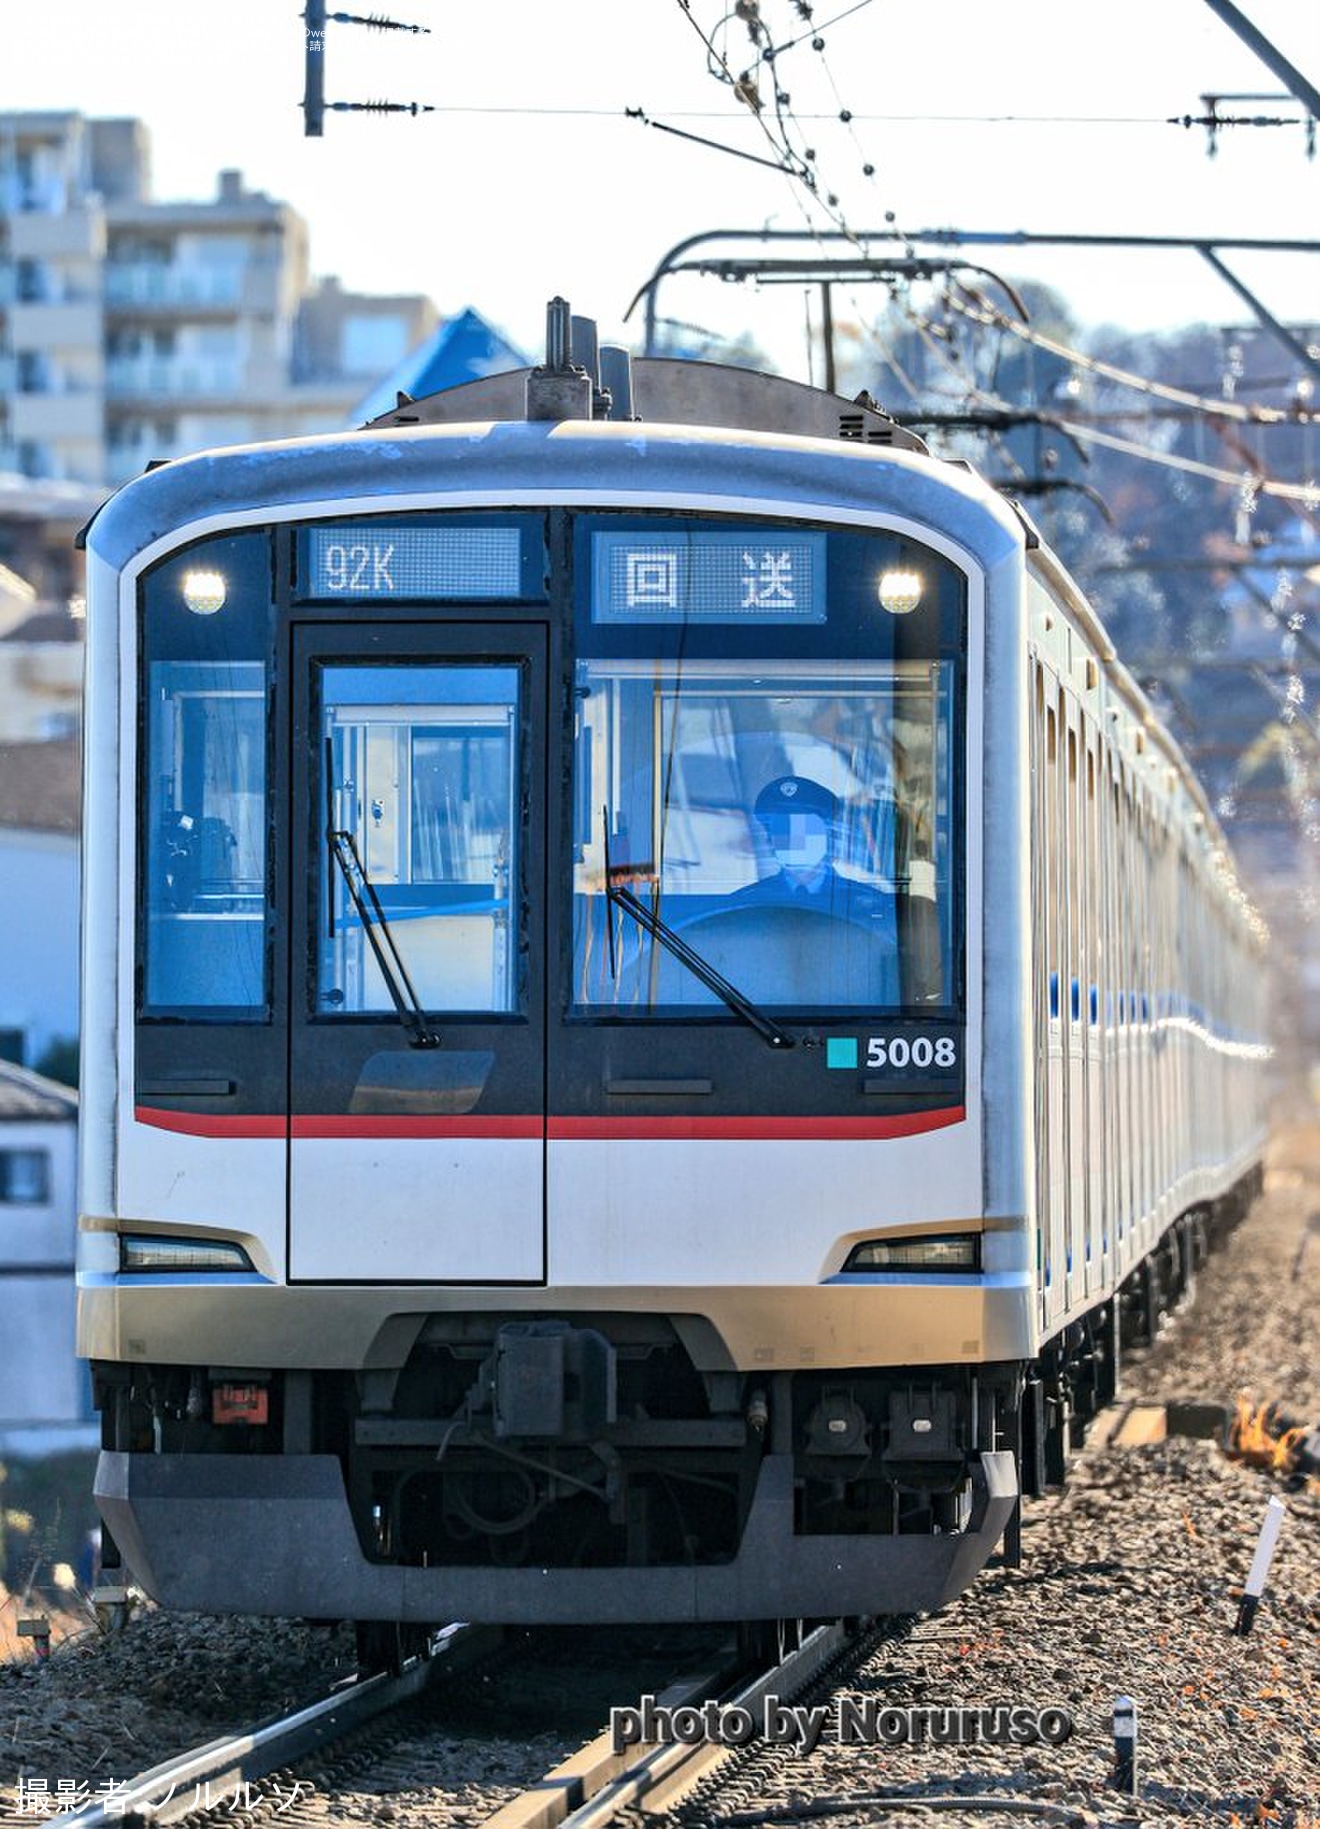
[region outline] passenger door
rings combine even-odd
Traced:
[[[306,625],[294,630],[290,852],[289,1265],[293,1281],[510,1283],[544,1281],[545,1017],[545,630],[531,625]]]

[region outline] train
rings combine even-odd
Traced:
[[[399,405],[361,430],[196,455],[152,468],[109,499],[88,529],[79,1335],[102,1424],[95,1492],[113,1562],[167,1609],[354,1621],[367,1642],[404,1642],[437,1622],[788,1621],[938,1609],[995,1555],[1018,1561],[1022,1499],[1058,1481],[1088,1419],[1114,1396],[1124,1344],[1146,1336],[1259,1185],[1266,1124],[1268,942],[1202,787],[1069,574],[1022,509],[880,410],[782,377],[607,348],[556,299],[544,363]]]

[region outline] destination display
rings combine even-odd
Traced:
[[[354,601],[455,599],[460,600],[518,599],[522,594],[522,530],[516,526],[387,526],[365,522],[357,524],[335,524],[306,528],[301,535],[300,596],[305,599]]]
[[[822,532],[776,533],[772,531],[715,529],[645,535],[637,532],[594,532],[592,619],[599,624],[680,622],[685,619],[706,623],[823,623],[826,619],[826,535]]]

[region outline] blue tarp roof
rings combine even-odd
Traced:
[[[477,378],[532,366],[530,358],[509,341],[470,306],[438,327],[434,335],[413,351],[360,402],[351,419],[354,427],[393,409],[400,390],[417,399]]]

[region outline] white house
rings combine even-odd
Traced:
[[[69,1088],[10,1063],[0,1062],[0,1453],[38,1454],[96,1443],[86,1369],[75,1355],[76,1094]]]

